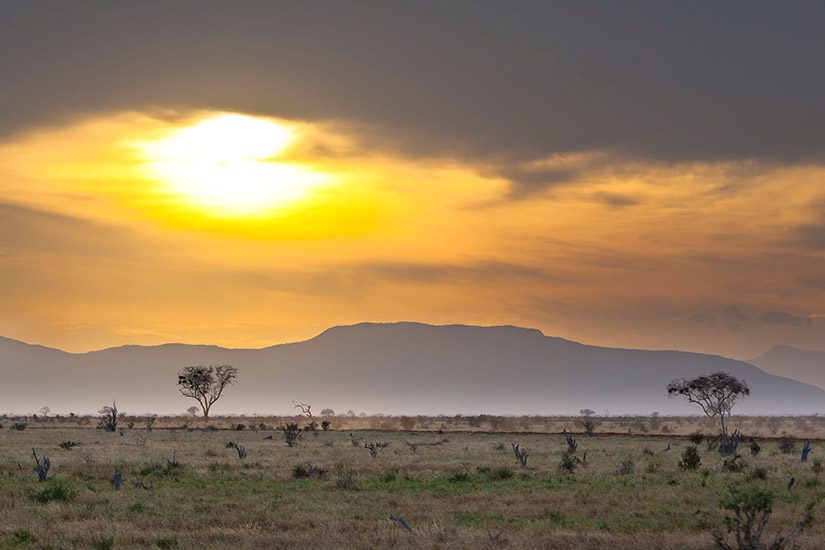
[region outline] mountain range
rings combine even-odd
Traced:
[[[538,330],[508,326],[484,327],[460,325],[438,326],[405,322],[384,324],[367,323],[332,328],[309,340],[257,349],[232,349],[207,345],[168,344],[155,346],[125,346],[77,354],[0,337],[0,412],[31,413],[46,405],[55,413],[91,413],[116,399],[120,409],[130,414],[179,414],[195,403],[181,396],[176,389],[176,371],[187,365],[232,364],[239,369],[239,379],[213,408],[213,415],[233,413],[286,414],[293,412],[291,400],[312,403],[314,412],[325,408],[392,414],[574,414],[584,408],[615,414],[697,414],[699,409],[666,395],[665,386],[673,379],[724,370],[747,382],[752,392],[735,410],[744,414],[812,414],[825,412],[825,374],[820,372],[825,354],[778,347],[749,363],[707,354],[597,347],[545,335]]]

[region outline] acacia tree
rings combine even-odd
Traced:
[[[236,380],[238,371],[235,367],[227,365],[220,366],[187,366],[178,372],[178,389],[182,395],[196,400],[202,409],[204,419],[208,421],[210,408],[221,396],[225,388]]]
[[[720,417],[721,433],[727,435],[726,417],[730,418],[732,408],[739,397],[745,397],[750,394],[750,390],[746,383],[725,372],[719,372],[690,379],[675,379],[667,387],[668,396],[684,396],[688,402],[699,405],[706,416],[710,418]]]

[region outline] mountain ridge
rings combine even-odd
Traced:
[[[737,412],[810,414],[825,410],[825,390],[769,373],[749,363],[713,355],[671,350],[642,350],[593,346],[544,334],[536,329],[511,326],[435,325],[414,322],[361,324],[334,326],[307,340],[258,348],[226,348],[212,345],[171,343],[154,346],[121,346],[76,354],[9,339],[0,339],[0,372],[16,383],[0,387],[0,410],[33,411],[46,404],[55,412],[92,412],[115,397],[127,412],[177,413],[191,405],[175,391],[176,370],[190,364],[233,364],[241,370],[237,386],[229,389],[215,408],[226,411],[250,413],[288,413],[293,399],[313,402],[317,407],[403,414],[476,413],[499,414],[571,414],[583,407],[620,413],[696,413],[684,403],[666,397],[665,386],[672,379],[726,370],[750,383],[754,394],[737,407]]]

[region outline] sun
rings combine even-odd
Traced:
[[[144,171],[152,179],[162,183],[162,192],[171,194],[191,206],[199,207],[214,215],[229,216],[254,215],[283,208],[309,196],[312,189],[327,182],[330,176],[315,171],[304,165],[285,161],[281,156],[299,138],[298,131],[287,124],[273,119],[230,113],[219,113],[204,117],[186,126],[175,129],[157,139],[137,144],[144,161]]]

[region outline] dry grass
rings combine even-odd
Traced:
[[[696,512],[707,512],[714,521],[720,519],[718,500],[730,483],[760,483],[779,495],[768,531],[797,522],[805,504],[823,492],[824,473],[814,473],[811,462],[801,464],[798,454],[780,454],[775,441],[761,440],[762,452],[756,457],[741,449],[747,466],[766,468],[767,480],[746,481],[749,474],[723,471],[721,457],[701,444],[702,466],[697,472],[684,472],[677,466],[687,440],[643,434],[587,438],[579,435],[578,456],[587,460],[571,476],[557,470],[566,444],[555,434],[484,433],[486,420],[469,431],[448,433],[355,431],[358,422],[399,424],[399,419],[332,419],[340,430],[305,436],[296,448],[288,448],[275,430],[160,429],[182,424],[184,418],[159,419],[153,432],[125,428],[122,434],[67,426],[79,420],[27,421],[32,428],[16,432],[7,419],[0,433],[0,547],[116,547],[240,548],[345,547],[479,548],[522,547],[563,548],[712,548],[712,541]],[[39,485],[32,470],[31,447],[52,458],[51,481]],[[65,486],[74,496],[71,501],[41,503],[31,497],[46,486]],[[415,420],[446,432],[468,427],[470,420],[432,418]],[[657,419],[676,433],[689,434],[704,426],[695,419]],[[575,419],[528,419],[543,432],[575,427]],[[825,524],[816,522],[800,541],[802,548],[815,548],[825,537]],[[293,468],[308,461],[327,471],[325,477],[294,478]],[[279,424],[285,419],[213,419],[215,425]],[[623,423],[650,422],[646,420],[597,419],[598,429],[622,433]],[[529,449],[528,469],[521,469],[511,451],[512,441]],[[362,443],[388,441],[390,446],[373,461]],[[110,483],[114,470],[123,472],[124,488],[117,493]],[[783,419],[779,429],[793,435],[797,419]],[[246,447],[249,458],[240,461],[229,440]],[[767,419],[747,419],[748,425],[768,427],[764,435],[773,435]],[[411,534],[388,516],[403,516],[415,532]],[[804,429],[822,431],[820,418],[812,418]],[[69,451],[58,446],[69,439],[83,443]],[[180,467],[165,466],[174,453]],[[791,492],[785,488],[790,476],[797,480]],[[820,458],[820,445],[815,444],[811,459]],[[405,442],[420,443],[414,455]],[[139,480],[152,490],[134,488]],[[37,542],[19,543],[27,534]],[[340,481],[351,474],[352,487]]]
[[[337,431],[354,431],[367,430],[390,431],[406,430],[456,432],[524,432],[557,434],[564,430],[583,431],[583,419],[566,416],[536,416],[506,417],[482,415],[478,416],[340,416],[314,418],[319,423],[327,419]],[[640,435],[669,437],[690,435],[697,432],[712,433],[718,430],[718,421],[696,416],[600,416],[592,418],[596,425],[596,434]],[[825,441],[825,416],[758,417],[754,416],[733,417],[733,424],[748,436],[767,438],[792,437]],[[233,429],[240,425],[247,429],[272,429],[287,422],[307,423],[305,417],[255,416],[224,416],[211,419],[209,424],[220,429]],[[8,428],[15,422],[25,422],[31,428],[94,428],[98,419],[91,417],[23,417],[1,416],[0,423]],[[155,430],[205,427],[202,418],[181,416],[160,416],[155,419]],[[130,424],[136,429],[143,429],[147,423],[143,416],[125,416],[119,426],[125,428]]]

